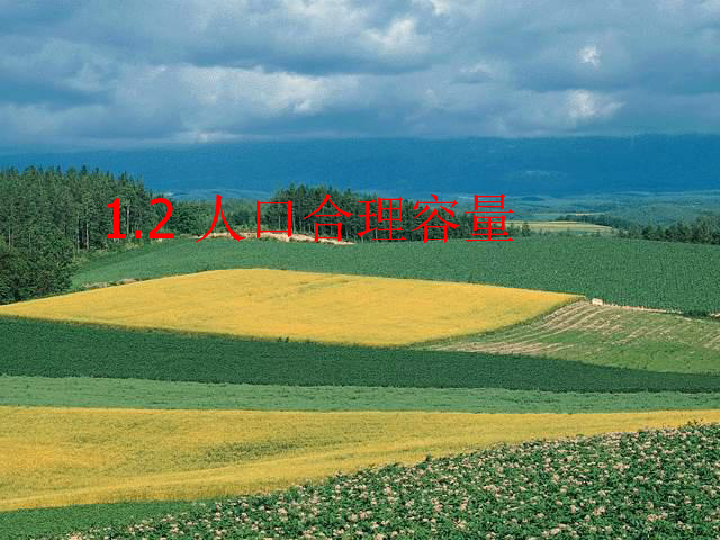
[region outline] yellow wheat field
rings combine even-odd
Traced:
[[[0,314],[81,322],[201,332],[222,333],[265,338],[379,345],[399,345],[498,329],[542,314],[579,298],[568,294],[461,283],[258,269],[212,271],[166,278],[30,301],[8,306],[0,306]]]
[[[699,411],[595,414],[507,414],[348,412],[344,413],[319,413],[113,409],[0,407],[0,511],[20,508],[134,500],[193,499],[263,491],[328,476],[339,470],[346,472],[375,464],[419,461],[429,453],[436,456],[484,447],[501,441],[514,442],[530,439],[680,425],[692,420],[720,422],[720,410]]]

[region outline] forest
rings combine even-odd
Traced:
[[[158,224],[160,211],[151,207],[152,193],[145,189],[142,182],[124,174],[117,176],[86,168],[62,170],[58,168],[39,169],[31,166],[21,172],[13,168],[0,171],[0,283],[0,304],[56,293],[69,287],[75,260],[84,253],[107,248],[119,241],[107,239],[107,234],[112,231],[112,211],[105,206],[117,196],[121,199],[121,230],[147,229]]]

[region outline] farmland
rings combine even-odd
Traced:
[[[415,388],[496,388],[569,392],[605,392],[680,391],[692,393],[717,392],[720,388],[720,376],[612,368],[571,361],[520,355],[501,355],[489,353],[456,352],[316,344],[312,343],[250,341],[223,336],[195,335],[161,332],[121,330],[107,327],[0,317],[0,373],[17,376],[70,377],[101,377],[244,384],[303,386],[357,386]],[[53,343],[53,354],[48,354],[46,343]]]
[[[720,373],[720,322],[712,320],[687,318],[677,315],[625,309],[612,306],[594,306],[587,302],[578,302],[560,309],[538,320],[506,330],[459,340],[436,348],[440,350],[457,350],[546,356],[609,366],[664,371]]]
[[[318,485],[299,486],[276,494],[226,499],[111,527],[86,527],[82,537],[90,540],[136,538],[138,533],[150,538],[170,535],[209,540],[221,536],[233,538],[289,538],[307,535],[316,538],[371,537],[378,538],[551,538],[712,538],[717,536],[720,520],[716,500],[720,485],[718,462],[720,431],[718,424],[691,425],[675,429],[621,433],[556,441],[534,441],[449,458],[428,460],[408,468],[397,464],[352,475],[338,475]]]
[[[438,411],[480,413],[547,413],[626,412],[720,408],[720,396],[716,393],[688,393],[676,391],[621,393],[615,392],[600,393],[558,392],[535,390],[509,390],[501,388],[423,388],[336,386],[303,386],[228,384],[208,384],[191,382],[75,377],[52,378],[0,376],[0,405],[74,407],[168,409],[212,409],[307,411]]]
[[[720,0],[596,4],[446,0],[388,2],[347,0],[136,2],[1,2],[3,44],[0,59],[0,540],[720,540],[720,140],[718,70]]]
[[[199,498],[264,491],[326,476],[338,470],[351,471],[377,463],[415,463],[428,454],[445,455],[502,442],[516,442],[537,438],[631,430],[647,427],[675,426],[690,420],[720,421],[720,411],[699,411],[564,415],[522,415],[500,414],[347,412],[343,413],[211,411],[176,411],[119,409],[25,408],[1,407],[0,435],[4,441],[0,486],[0,509],[133,500]]]
[[[461,283],[407,279],[403,280],[336,274],[251,269],[203,272],[29,301],[0,307],[0,316],[7,315],[135,327],[240,335],[264,338],[376,345],[399,345],[502,328],[533,318],[579,298],[571,295]]]
[[[118,281],[124,278],[150,278],[209,270],[241,268],[268,268],[304,271],[317,271],[387,277],[470,282],[584,295],[589,298],[598,297],[613,304],[674,309],[685,311],[720,312],[720,279],[716,276],[720,263],[719,246],[656,242],[610,238],[549,236],[545,237],[517,237],[514,242],[470,242],[390,243],[368,242],[346,246],[224,240],[205,240],[199,243],[189,239],[179,239],[125,252],[91,258],[74,278],[75,287],[91,283]]]
[[[0,308],[0,437],[4,441],[0,484],[0,528],[11,531],[6,539],[114,526],[113,537],[123,538],[131,524],[145,523],[150,538],[175,530],[195,534],[195,522],[214,538],[206,513],[216,508],[211,499],[233,497],[221,505],[240,538],[252,524],[234,513],[239,500],[246,515],[268,516],[277,538],[294,537],[300,524],[272,517],[284,499],[342,482],[397,475],[393,482],[402,483],[406,472],[438,466],[438,477],[448,478],[443,464],[459,474],[456,485],[474,485],[471,474],[490,475],[479,460],[469,467],[455,454],[486,448],[521,458],[527,448],[579,454],[577,474],[584,474],[599,457],[614,459],[618,437],[495,449],[495,444],[679,425],[689,421],[720,422],[720,373],[716,346],[720,325],[715,320],[591,305],[571,295],[599,296],[607,301],[694,311],[718,311],[717,288],[705,277],[695,280],[691,267],[706,275],[717,254],[715,247],[570,237],[529,237],[504,245],[445,244],[320,246],[312,244],[179,240],[91,258],[82,266],[74,285],[132,279],[161,278],[31,301]],[[426,515],[390,508],[383,516],[389,531],[415,529],[418,538],[447,533],[472,539],[476,530],[516,534],[498,506],[487,505],[484,516],[468,522],[455,512],[437,521],[439,529],[409,523]],[[623,452],[646,436],[675,447],[681,435],[673,431],[624,437]],[[527,520],[535,527],[565,524],[583,532],[587,524],[559,514],[556,520]],[[348,491],[342,505],[361,514],[366,499]],[[604,501],[605,491],[581,485],[575,494]],[[332,536],[337,528],[323,529],[336,518],[323,518],[314,537]],[[341,511],[345,524],[371,530],[374,521],[351,520]],[[404,495],[426,501],[422,488],[408,484]],[[694,441],[714,432],[712,428],[691,427]],[[532,493],[554,493],[544,476]],[[664,283],[650,295],[646,279]],[[428,454],[450,457],[416,464]],[[394,465],[380,472],[374,466],[399,462],[411,468]],[[334,516],[340,510],[330,504],[325,511]],[[537,513],[555,517],[548,509],[538,507]],[[281,491],[304,481],[307,487]],[[319,269],[343,274],[317,274]],[[340,469],[344,475],[326,479]]]

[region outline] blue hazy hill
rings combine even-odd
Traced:
[[[181,194],[198,190],[232,191],[236,193],[268,192],[291,183],[321,184],[357,190],[375,190],[407,196],[435,193],[502,193],[510,195],[542,194],[556,196],[618,191],[646,191],[657,192],[720,189],[720,136],[685,135],[681,136],[647,136],[631,137],[593,137],[502,139],[498,138],[422,139],[401,138],[321,139],[180,146],[112,151],[0,153],[0,167],[36,165],[69,167],[81,165],[142,176],[151,189]]]

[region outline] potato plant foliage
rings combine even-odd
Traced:
[[[720,488],[720,424],[690,424],[677,429],[642,431],[556,441],[537,441],[444,459],[428,459],[413,467],[392,466],[366,470],[350,476],[338,475],[319,485],[298,486],[274,495],[245,497],[194,507],[191,511],[147,520],[126,526],[92,530],[73,536],[84,540],[193,538],[200,540],[224,538],[391,539],[463,539],[628,538],[720,538],[720,509],[717,504]]]

